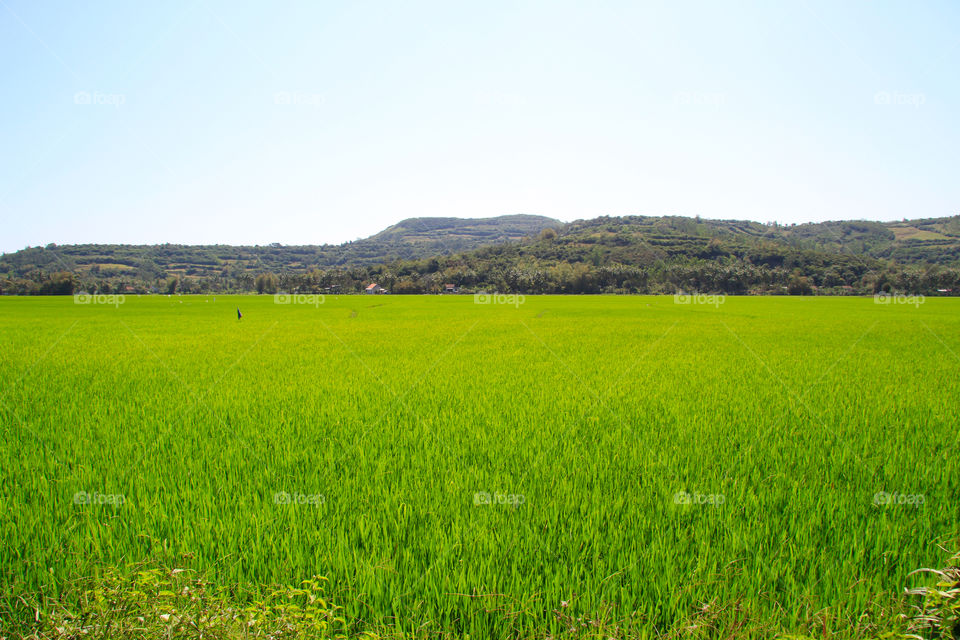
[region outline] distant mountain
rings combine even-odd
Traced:
[[[444,283],[458,284],[462,290],[492,290],[536,293],[669,292],[679,289],[733,293],[866,293],[878,291],[921,291],[929,295],[960,293],[960,216],[893,222],[845,221],[790,225],[667,216],[602,217],[565,223],[545,217],[520,215],[478,219],[416,218],[406,219],[368,238],[339,245],[280,246],[76,245],[30,248],[0,257],[0,293],[62,293],[74,290],[97,291],[357,291],[373,280],[396,292],[438,292]]]
[[[762,224],[757,222],[676,217],[627,216],[614,218],[604,217],[576,221],[561,228],[560,242],[572,247],[599,248],[604,256],[626,264],[641,264],[650,260],[683,257],[710,259],[726,256],[744,256],[765,245],[801,251],[853,256],[907,264],[956,265],[960,262],[960,216],[893,222],[843,221],[792,225]]]
[[[538,235],[545,228],[562,226],[563,222],[543,216],[518,214],[486,218],[427,217],[406,219],[370,237],[338,245],[281,245],[276,243],[262,246],[202,245],[113,245],[107,244],[53,245],[29,248],[0,256],[0,292],[10,291],[10,280],[42,281],[45,275],[58,272],[70,272],[80,281],[101,281],[117,283],[147,282],[170,277],[182,279],[211,279],[251,283],[256,275],[266,272],[286,272],[301,273],[314,269],[343,268],[374,265],[401,260],[415,260],[442,256]]]
[[[563,222],[543,216],[518,214],[487,218],[427,217],[405,219],[368,238],[341,245],[342,257],[331,264],[372,264],[398,259],[413,259],[443,255],[471,250],[482,246],[520,240],[528,236],[536,236],[545,228],[562,226]]]
[[[905,263],[956,264],[960,259],[960,216],[911,220],[884,223],[856,221],[816,223],[776,228],[776,235],[787,242],[814,249],[851,253],[861,253],[868,256]]]

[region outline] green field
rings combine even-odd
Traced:
[[[129,296],[120,304],[76,304],[73,298],[0,298],[0,361],[2,596],[9,603],[21,594],[57,595],[70,580],[145,559],[204,572],[215,584],[241,586],[246,593],[320,574],[352,633],[487,638],[564,636],[657,637],[692,624],[766,637],[781,632],[849,635],[914,581],[906,576],[917,567],[940,566],[960,534],[960,465],[957,404],[960,392],[960,299],[929,299],[921,304],[876,304],[872,298],[727,298],[720,304],[676,304],[673,297],[535,297],[476,305],[473,296],[349,296],[276,305],[273,296]]]

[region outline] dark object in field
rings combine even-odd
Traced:
[[[242,314],[238,307],[237,310],[238,321],[242,319]]]

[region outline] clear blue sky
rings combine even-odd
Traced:
[[[337,242],[363,237],[406,217],[535,213],[567,220],[605,215],[666,214],[788,222],[860,218],[883,220],[960,214],[957,150],[960,138],[960,3],[804,0],[796,2],[448,2],[193,1],[173,2],[0,0],[0,251],[53,242],[283,244]]]

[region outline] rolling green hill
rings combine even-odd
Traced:
[[[92,244],[35,247],[0,256],[0,276],[27,277],[33,272],[68,271],[82,276],[147,280],[162,277],[237,277],[249,273],[254,275],[266,271],[305,271],[315,268],[345,267],[433,257],[538,235],[544,228],[561,226],[561,222],[547,217],[528,215],[511,215],[491,218],[412,218],[404,220],[368,238],[337,245],[287,245],[273,244],[262,246],[200,245],[126,245]]]
[[[659,256],[684,255],[709,258],[730,253],[741,253],[765,244],[787,246],[797,250],[857,256],[914,264],[956,265],[960,259],[960,216],[897,222],[839,221],[786,226],[734,220],[710,220],[680,217],[632,217],[600,218],[577,221],[567,226],[563,235],[585,244],[644,247]]]
[[[406,219],[374,235],[355,244],[384,247],[407,247],[421,249],[416,257],[473,249],[483,245],[522,240],[526,237],[538,235],[545,228],[562,226],[561,221],[541,216],[519,214],[489,218],[464,219],[451,217],[417,218]],[[400,257],[415,257],[409,255]]]
[[[410,218],[367,238],[338,245],[267,246],[105,245],[67,245],[30,248],[0,257],[0,293],[69,293],[75,291],[200,292],[357,290],[375,280],[398,292],[437,292],[448,282],[474,291],[483,288],[535,293],[664,292],[680,288],[738,293],[837,293],[900,290],[952,293],[960,288],[955,275],[960,267],[960,216],[896,222],[844,221],[784,226],[745,221],[662,216],[601,217],[565,223],[539,216],[516,215],[482,219]]]

